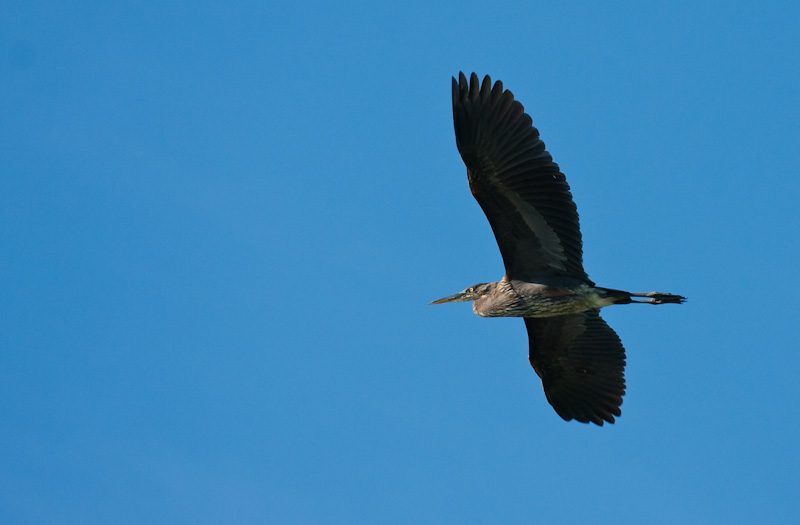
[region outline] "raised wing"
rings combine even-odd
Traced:
[[[599,310],[589,310],[582,313],[543,318],[524,318],[528,332],[530,347],[529,359],[534,369],[541,379],[548,402],[563,419],[603,425],[604,421],[614,423],[614,417],[621,414],[620,407],[625,390],[624,369],[626,355],[618,336],[599,315]]]
[[[457,147],[468,170],[470,189],[490,222],[501,252],[509,279],[524,279],[542,275],[567,275],[589,280],[582,266],[582,244],[577,211],[567,182],[545,147],[524,108],[499,81],[492,86],[490,77],[486,75],[481,86],[476,73],[471,74],[469,83],[461,72],[458,81],[454,78],[452,84],[454,123]]]

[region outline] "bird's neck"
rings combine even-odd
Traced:
[[[492,283],[489,291],[484,295],[480,297],[473,302],[473,312],[478,315],[484,317],[502,317],[509,316],[508,309],[508,299],[516,297],[517,295],[510,283],[505,278],[499,282]]]

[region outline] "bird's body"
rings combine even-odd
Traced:
[[[504,279],[498,282],[477,284],[464,291],[467,293],[461,298],[451,297],[433,303],[473,300],[473,312],[481,317],[528,317],[535,318],[550,317],[581,312],[592,309],[597,309],[614,304],[627,304],[633,302],[649,302],[655,304],[670,302],[682,302],[683,297],[654,292],[647,294],[638,294],[594,286],[581,280],[564,277],[555,277],[548,279],[541,279],[549,283]],[[646,301],[636,301],[632,297],[651,297]]]
[[[562,418],[595,423],[614,422],[625,391],[624,373],[625,353],[617,334],[599,317],[599,309],[613,304],[642,303],[658,304],[684,302],[683,296],[655,292],[635,293],[595,286],[583,269],[581,236],[576,208],[565,178],[545,148],[523,107],[499,81],[493,85],[487,75],[482,84],[473,72],[469,82],[463,74],[453,81],[453,110],[457,146],[467,168],[470,189],[489,220],[505,263],[506,275],[498,282],[478,284],[431,304],[458,301],[473,301],[473,311],[483,317],[523,317],[529,334],[529,359],[534,369],[541,378],[548,400]]]
[[[561,278],[559,285],[515,280],[502,280],[495,284],[493,291],[475,300],[473,304],[473,311],[478,315],[485,317],[530,317],[534,318],[549,317],[580,312],[593,308],[598,308],[611,304],[597,289],[578,280]]]

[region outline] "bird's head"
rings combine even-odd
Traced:
[[[466,289],[460,292],[432,302],[428,304],[440,304],[448,302],[458,302],[473,301],[490,293],[496,283],[480,283],[469,287]]]

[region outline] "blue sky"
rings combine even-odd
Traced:
[[[0,520],[4,523],[607,523],[788,523],[800,513],[798,305],[800,118],[800,7],[794,2],[545,3],[535,2],[234,2],[85,2],[78,5],[30,0],[0,6]],[[527,337],[520,319],[479,319],[466,304],[427,306],[429,301],[502,276],[502,262],[487,222],[471,196],[453,137],[449,79],[461,70],[500,79],[523,103],[570,183],[581,216],[587,272],[600,285],[637,291],[659,290],[688,296],[685,306],[614,306],[603,313],[627,346],[627,392],[618,423],[601,428],[561,420],[547,403],[527,358]]]

